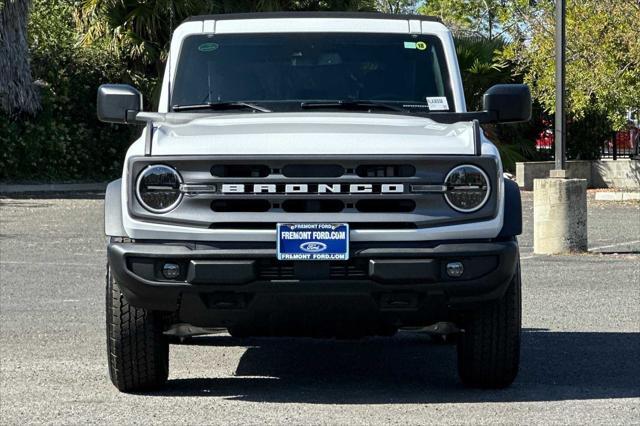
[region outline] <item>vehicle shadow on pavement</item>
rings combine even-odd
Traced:
[[[640,352],[640,333],[578,332],[554,332],[535,330],[523,330],[521,372],[512,387],[504,390],[484,390],[466,389],[457,380],[455,346],[434,345],[427,336],[405,332],[391,338],[374,338],[357,341],[258,338],[241,340],[222,336],[197,339],[198,343],[225,346],[248,346],[236,369],[236,377],[199,379],[171,379],[164,391],[152,394],[158,396],[215,396],[247,401],[346,404],[543,401],[640,397],[640,364],[637,357]]]

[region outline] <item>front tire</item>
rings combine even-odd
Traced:
[[[521,277],[519,263],[515,274],[505,294],[499,301],[482,307],[468,314],[463,323],[464,332],[459,336],[458,345],[458,370],[462,383],[468,386],[483,388],[503,388],[509,386],[517,376],[520,357],[521,307]]]
[[[106,319],[107,341],[109,375],[113,384],[122,392],[131,392],[158,389],[165,383],[168,377],[169,363],[169,344],[168,339],[163,333],[164,313],[134,307],[129,304],[121,292],[108,267],[106,281]]]

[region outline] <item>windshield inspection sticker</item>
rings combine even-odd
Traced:
[[[209,52],[217,50],[219,46],[217,43],[211,42],[207,42],[209,43],[203,43],[198,46],[198,50],[201,52]]]
[[[417,47],[417,43],[415,42],[406,42],[405,40],[404,44],[404,48],[407,49],[416,49]]]
[[[429,111],[449,110],[448,102],[446,97],[427,97],[426,99],[429,107]]]
[[[426,50],[427,46],[426,42],[420,41],[416,43],[415,44],[417,49],[420,50]]]

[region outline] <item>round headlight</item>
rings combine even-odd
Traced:
[[[180,202],[182,198],[182,194],[180,190],[180,186],[182,182],[182,178],[176,170],[166,165],[150,165],[139,174],[136,187],[136,194],[139,202],[148,210],[155,213],[165,213],[176,207]]]
[[[490,193],[490,185],[488,177],[479,167],[471,165],[463,165],[455,167],[445,178],[445,183],[447,190],[444,196],[449,205],[454,209],[461,212],[471,212],[479,210],[485,204],[489,197]]]

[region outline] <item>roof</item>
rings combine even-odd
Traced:
[[[184,22],[194,21],[215,20],[217,21],[222,20],[259,19],[292,18],[331,18],[354,19],[375,19],[398,20],[418,20],[423,21],[442,22],[439,18],[431,16],[411,14],[392,14],[372,12],[261,12],[257,13],[236,13],[226,14],[198,15],[187,18]]]

